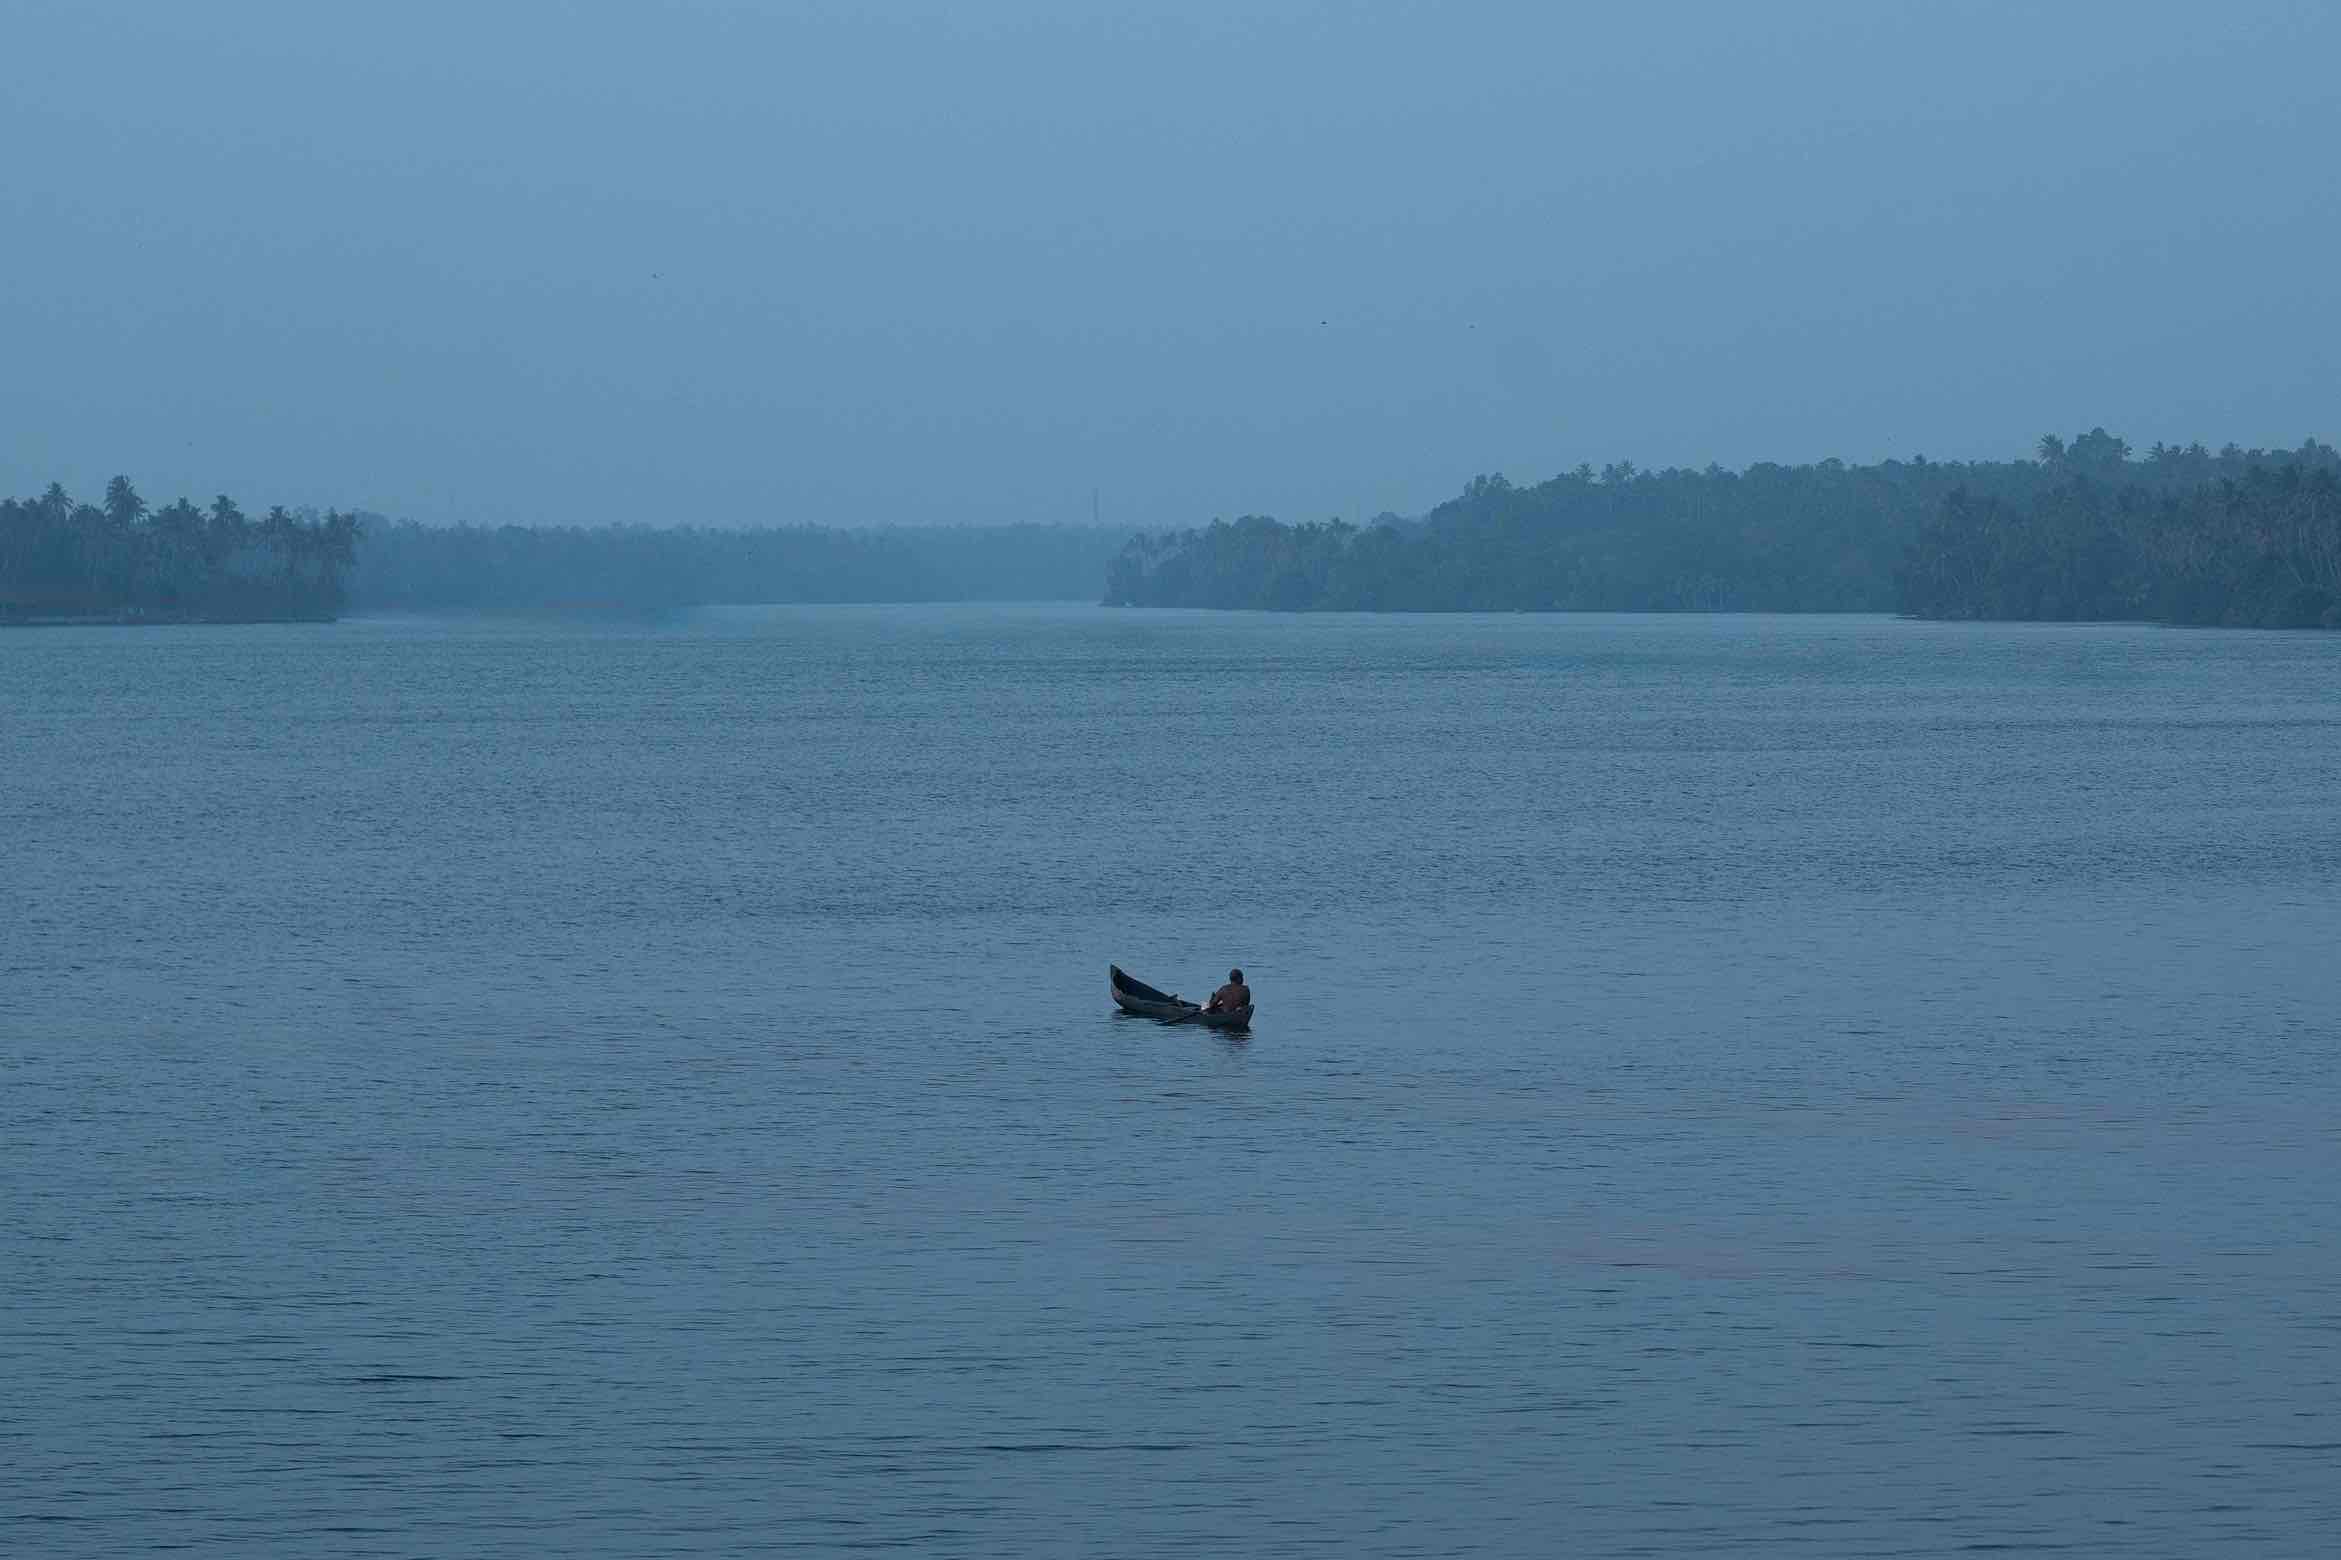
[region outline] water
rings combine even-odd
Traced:
[[[329,628],[23,631],[0,639],[0,1541],[13,1555],[640,1555],[877,1549],[980,1555],[1930,1554],[1996,1546],[2144,1555],[2325,1554],[2341,1524],[2341,1080],[2333,1023],[2341,990],[2341,637],[1819,619],[1269,618],[1034,607],[732,611],[655,624],[359,622]],[[1192,995],[1242,962],[1261,1004],[1250,1041],[1112,1016],[1107,961]]]

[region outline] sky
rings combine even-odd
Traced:
[[[961,0],[503,0],[348,6],[305,0],[0,0],[0,492],[96,491],[123,471],[149,496],[358,507],[437,523],[900,524],[1088,520],[1156,529],[1257,511],[1295,520],[1425,510],[1484,472],[1532,482],[1574,465],[2016,457],[2042,434],[2103,424],[2133,440],[2277,445],[2341,435],[2340,5],[2283,3],[1536,3]]]

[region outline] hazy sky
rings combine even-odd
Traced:
[[[1255,510],[1293,518],[1428,507],[1483,470],[1534,480],[1576,463],[2013,455],[2042,431],[2103,423],[2133,438],[2271,443],[2341,435],[2335,397],[2341,324],[2341,4],[2305,3],[1402,3],[652,0],[341,5],[309,0],[0,0],[0,492],[129,472],[149,495],[355,505],[426,519],[901,522],[1086,519],[1095,486],[1110,521],[1160,526]]]

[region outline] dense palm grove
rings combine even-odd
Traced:
[[[0,620],[227,621],[324,619],[339,612],[363,526],[355,515],[272,508],[255,519],[224,494],[203,509],[182,498],[160,509],[151,508],[125,477],[114,478],[100,503],[76,502],[57,484],[35,499],[0,499]]]
[[[2183,624],[2286,628],[2341,628],[2341,481],[2326,449],[2323,459],[2255,467],[2171,491],[2077,478],[2024,505],[1961,491],[1951,495],[1910,546],[1898,580],[1901,611],[1932,618],[2046,620],[2136,619]]]
[[[2279,626],[2326,622],[2341,598],[2335,450],[2312,439],[2295,452],[2156,445],[2143,459],[2099,428],[2072,441],[2044,437],[2036,459],[1996,462],[1899,461],[1643,471],[1628,463],[1576,470],[1528,488],[1487,476],[1419,520],[1288,525],[1259,516],[1133,541],[1109,570],[1107,601],[1124,604],[1342,610],[1901,611],[1929,617],[2124,617]]]

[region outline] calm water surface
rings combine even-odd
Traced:
[[[2330,1554],[2341,1525],[2341,637],[1777,619],[1244,617],[1071,608],[718,612],[649,625],[372,621],[322,628],[19,632],[0,637],[0,1550],[12,1555],[646,1555],[894,1549],[936,1555],[1918,1554],[2057,1547],[2088,1555]],[[1251,1041],[1113,1016],[1107,962],[1193,995],[1240,961],[1261,1004]]]

